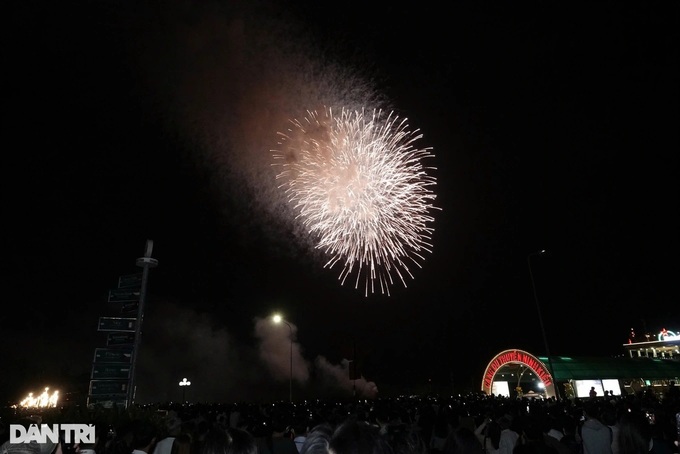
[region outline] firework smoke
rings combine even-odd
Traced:
[[[297,327],[291,323],[292,334],[293,338],[289,338],[289,330],[284,326],[274,326],[270,319],[262,319],[255,317],[255,334],[259,341],[259,356],[267,366],[271,373],[277,376],[289,377],[291,372],[290,354],[292,349],[293,362],[292,378],[301,383],[306,383],[309,378],[309,371],[310,367],[307,360],[303,357],[300,344],[294,341],[295,336],[297,332]]]
[[[435,208],[432,203],[436,196],[430,188],[436,184],[435,178],[426,172],[433,168],[424,167],[422,160],[433,156],[428,148],[417,148],[414,143],[422,137],[417,131],[410,131],[405,120],[391,113],[384,118],[381,110],[374,110],[368,117],[365,112],[342,109],[336,116],[331,108],[320,113],[311,111],[303,120],[294,120],[286,133],[281,133],[279,149],[274,152],[275,163],[283,168],[276,177],[283,181],[281,185],[303,224],[318,240],[316,248],[323,250],[330,258],[325,265],[332,268],[339,261],[343,267],[339,277],[342,283],[356,270],[355,288],[363,276],[366,296],[377,289],[389,295],[389,287],[394,283],[393,274],[397,275],[406,287],[406,275],[413,277],[408,264],[420,265],[424,252],[431,252],[432,217],[429,213]]]
[[[350,380],[349,375],[350,362],[345,359],[340,365],[335,365],[330,362],[323,356],[319,355],[315,360],[314,364],[317,370],[321,372],[326,382],[331,386],[337,386],[344,390],[347,394],[354,393],[359,397],[372,398],[377,398],[378,394],[378,389],[375,383],[371,381],[367,381],[364,377],[354,380]]]
[[[223,327],[217,326],[209,314],[203,314],[169,301],[162,301],[150,306],[145,322],[145,335],[140,356],[137,401],[147,403],[178,400],[181,394],[177,381],[186,376],[193,383],[186,396],[192,401],[211,402],[226,402],[239,400],[258,401],[273,401],[282,397],[281,390],[287,391],[290,378],[290,346],[293,348],[293,378],[297,392],[304,396],[329,397],[347,397],[355,390],[358,396],[370,398],[377,397],[377,385],[363,377],[352,382],[349,378],[349,366],[346,360],[339,364],[334,364],[321,355],[311,358],[304,357],[304,346],[297,341],[297,325],[292,325],[292,345],[287,327],[273,324],[271,319],[255,317],[252,321],[257,346],[243,344]],[[91,359],[92,350],[88,349],[83,356]],[[275,383],[287,385],[278,388]]]
[[[314,240],[296,219],[296,214],[277,185],[275,169],[271,165],[271,149],[277,140],[277,132],[285,129],[290,118],[298,117],[311,107],[318,108],[328,105],[341,105],[354,110],[365,108],[391,109],[390,104],[375,85],[376,76],[357,71],[357,66],[336,62],[326,49],[319,49],[314,38],[307,36],[301,24],[268,2],[208,2],[199,4],[171,1],[172,8],[150,6],[145,16],[135,9],[135,18],[144,17],[144,22],[138,28],[144,34],[135,37],[134,45],[141,50],[142,69],[149,80],[148,86],[169,130],[192,154],[188,157],[206,171],[220,195],[225,220],[238,226],[247,235],[254,237],[261,232],[272,244],[266,248],[299,257],[300,249],[316,260],[321,256],[314,247]]]

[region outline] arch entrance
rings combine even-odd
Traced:
[[[546,398],[556,397],[554,382],[553,378],[545,364],[535,356],[525,351],[517,349],[505,350],[496,355],[488,364],[484,372],[482,383],[482,391],[490,395],[493,391],[493,385],[496,380],[498,375],[504,371],[515,370],[519,373],[519,378],[515,379],[518,385],[525,371],[530,370],[544,384]]]

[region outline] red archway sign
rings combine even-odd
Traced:
[[[501,367],[507,364],[523,364],[534,372],[544,384],[547,397],[555,397],[555,391],[553,378],[545,364],[533,355],[525,351],[516,349],[502,351],[498,354],[488,363],[483,376],[482,387],[482,391],[491,395],[492,385],[496,374]]]

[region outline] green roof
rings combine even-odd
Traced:
[[[680,381],[680,361],[668,359],[638,358],[574,357],[563,357],[551,356],[554,379],[559,382],[588,379],[621,379],[674,380]],[[538,357],[550,370],[550,365],[546,356]]]

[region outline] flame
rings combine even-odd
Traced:
[[[59,391],[54,391],[50,396],[49,391],[49,387],[46,387],[42,393],[38,396],[34,396],[32,392],[20,402],[20,406],[25,408],[32,407],[56,407],[59,397]]]

